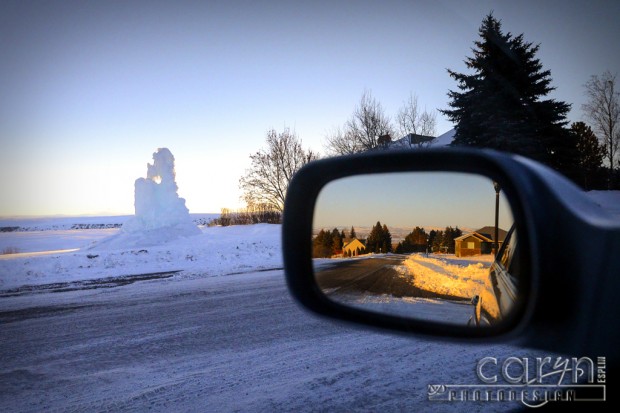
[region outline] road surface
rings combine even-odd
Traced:
[[[523,356],[524,350],[504,345],[468,345],[438,342],[380,333],[316,318],[303,311],[292,301],[285,287],[283,271],[277,271],[207,278],[184,278],[178,275],[101,288],[73,289],[57,292],[43,290],[0,298],[0,411],[24,412],[103,411],[185,411],[208,412],[250,411],[462,411],[462,403],[428,402],[427,392],[428,384],[476,383],[474,372],[477,360],[487,356]],[[470,403],[466,407],[489,412],[517,407],[512,403]]]

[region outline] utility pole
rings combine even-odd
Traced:
[[[498,236],[499,236],[498,231],[499,209],[499,196],[501,188],[499,184],[498,183],[494,181],[493,183],[496,194],[495,211],[495,225],[494,242],[493,255],[496,257],[499,249]]]

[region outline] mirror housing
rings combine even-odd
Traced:
[[[529,236],[531,218],[524,207],[529,195],[523,192],[523,183],[519,181],[520,165],[511,157],[494,152],[451,149],[440,149],[407,152],[379,151],[358,155],[324,159],[310,163],[299,171],[292,180],[287,195],[283,220],[283,244],[285,269],[289,288],[297,300],[312,311],[330,317],[388,329],[454,337],[491,337],[517,331],[529,318],[526,303],[532,303],[536,274],[532,265],[534,247]],[[509,316],[500,323],[480,329],[473,329],[466,326],[450,325],[393,314],[382,314],[347,305],[328,299],[317,284],[312,263],[312,246],[313,214],[321,190],[332,181],[352,176],[396,172],[448,172],[472,174],[486,177],[499,184],[510,205],[519,237],[521,272],[526,275],[520,279],[519,289],[521,300],[517,301]]]

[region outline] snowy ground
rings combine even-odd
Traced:
[[[300,309],[290,298],[283,278],[279,225],[202,228],[202,234],[154,246],[106,249],[88,247],[119,229],[84,229],[77,232],[55,224],[35,231],[2,233],[3,246],[22,244],[29,251],[79,249],[75,251],[3,256],[0,260],[0,411],[216,411],[503,411],[517,408],[519,403],[446,402],[428,401],[428,386],[439,384],[478,384],[474,368],[482,357],[545,356],[552,354],[495,343],[461,343],[434,341],[415,336],[397,336],[319,319]]]
[[[269,268],[283,268],[280,245],[280,226],[262,224],[247,227],[207,227],[202,229],[202,234],[152,246],[131,245],[127,248],[117,245],[112,249],[100,249],[95,242],[104,243],[103,235],[116,235],[119,230],[84,230],[81,237],[66,231],[43,231],[45,238],[39,232],[3,233],[4,239],[11,237],[22,242],[26,242],[29,237],[39,244],[43,238],[54,251],[69,248],[84,247],[76,251],[35,254],[29,253],[0,255],[0,291],[10,290],[26,285],[37,285],[152,273],[182,271],[184,277],[199,274],[209,276]],[[58,237],[57,244],[50,244],[55,233]],[[88,240],[87,233],[93,238]]]
[[[21,253],[35,252],[81,248],[86,246],[95,241],[101,240],[118,232],[120,228],[131,216],[106,216],[102,217],[90,216],[88,217],[54,217],[32,218],[8,218],[0,219],[0,256],[6,251]],[[220,214],[190,214],[193,221],[198,225],[204,226]]]
[[[499,318],[499,309],[489,274],[490,256],[470,260],[462,259],[441,258],[430,256],[426,257],[420,254],[413,254],[404,262],[406,270],[403,276],[411,278],[414,285],[421,289],[441,294],[470,299],[475,296],[479,296],[482,300],[483,306],[491,317]],[[412,278],[410,274],[415,274]]]

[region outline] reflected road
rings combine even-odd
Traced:
[[[320,288],[329,296],[343,294],[369,294],[378,295],[387,294],[397,298],[412,297],[457,300],[463,300],[463,298],[435,293],[415,287],[407,278],[413,279],[413,275],[408,273],[403,261],[409,256],[403,255],[390,255],[375,258],[355,259],[337,261],[325,266],[318,266],[315,270],[315,277]]]

